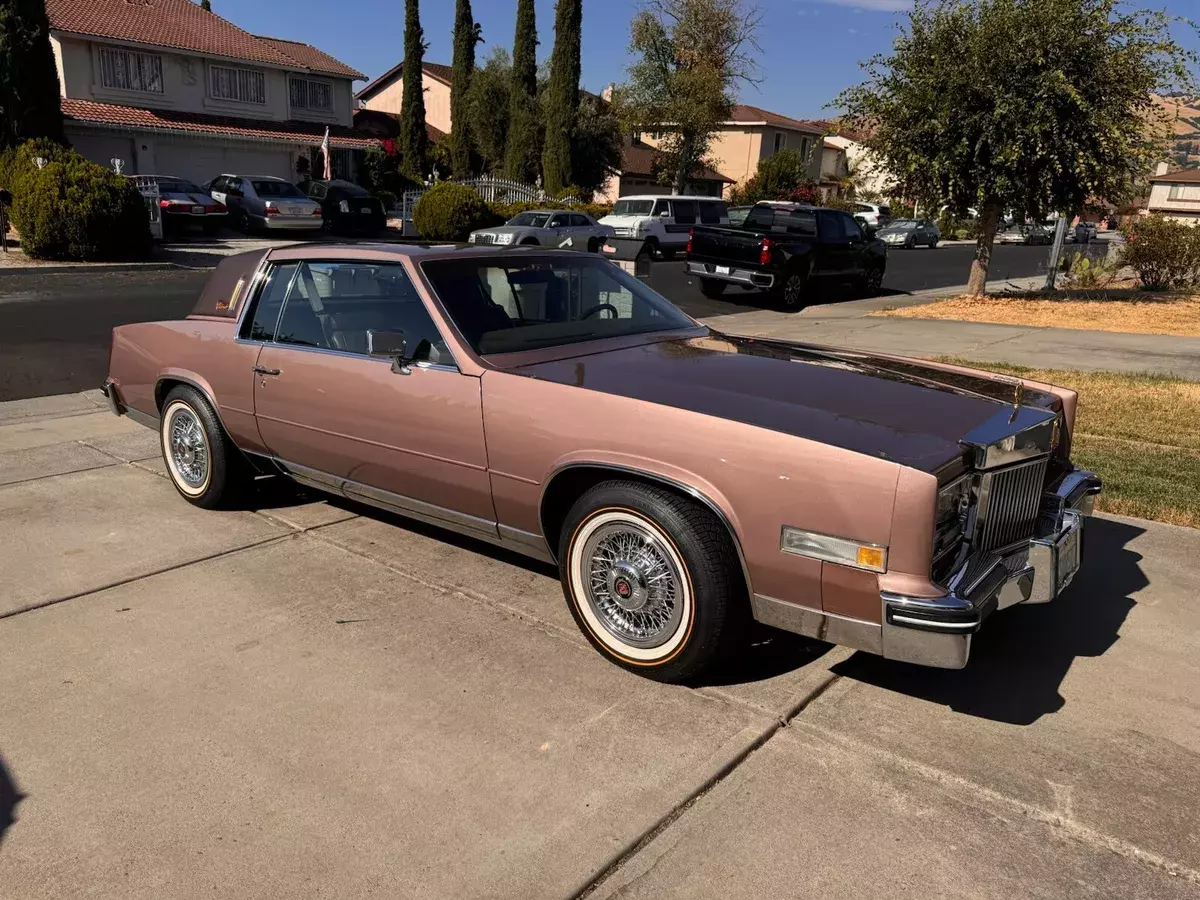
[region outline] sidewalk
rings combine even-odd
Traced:
[[[687,310],[712,328],[731,333],[836,346],[873,352],[924,357],[953,356],[984,362],[1000,362],[1033,367],[1159,373],[1200,381],[1200,338],[1136,334],[940,320],[873,316],[869,314],[880,309],[919,305],[965,292],[965,285],[917,293],[810,306],[797,313],[735,306],[736,312],[717,312],[732,305],[718,302],[687,305]],[[1027,289],[1044,284],[1044,277],[989,283],[988,292]]]
[[[1200,848],[1194,839],[1200,724],[1193,687],[1200,679],[1200,627],[1193,609],[1200,578],[1184,561],[1200,556],[1200,531],[1103,516],[1089,522],[1083,571],[1055,604],[1000,612],[977,638],[965,671],[924,670],[769,631],[702,687],[656,685],[601,660],[575,628],[552,569],[361,506],[283,491],[265,492],[251,510],[206,513],[181,501],[164,477],[155,433],[108,413],[95,392],[0,404],[0,757],[18,795],[0,855],[5,900],[92,895],[126,900],[362,896],[575,900],[578,896],[694,900],[771,896],[936,898],[1037,895],[1045,900],[1184,900],[1200,891]]]

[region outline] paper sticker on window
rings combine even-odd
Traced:
[[[242,289],[245,280],[244,277],[238,280],[229,298],[226,300],[216,302],[216,311],[226,311],[231,309]]]

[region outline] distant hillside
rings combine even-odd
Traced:
[[[1157,96],[1153,98],[1156,105],[1166,114],[1168,127],[1169,158],[1173,166],[1183,168],[1200,166],[1200,98],[1182,95],[1172,96]]]

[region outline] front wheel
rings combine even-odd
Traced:
[[[559,557],[564,594],[579,628],[598,651],[621,666],[662,682],[689,681],[715,662],[733,639],[736,611],[744,607],[745,594],[734,549],[725,528],[710,510],[673,492],[635,482],[609,480],[589,490],[573,504],[560,538]]]
[[[720,298],[724,294],[726,287],[726,282],[721,281],[714,279],[700,278],[700,289],[702,294],[706,297],[712,299]]]
[[[208,509],[232,506],[243,493],[250,479],[246,464],[225,433],[214,411],[200,392],[192,387],[181,384],[170,391],[164,401],[160,421],[160,443],[169,478],[181,496],[194,505]]]

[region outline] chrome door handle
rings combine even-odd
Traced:
[[[257,365],[253,366],[253,372],[263,375],[277,376],[281,374],[281,370],[268,368]]]

